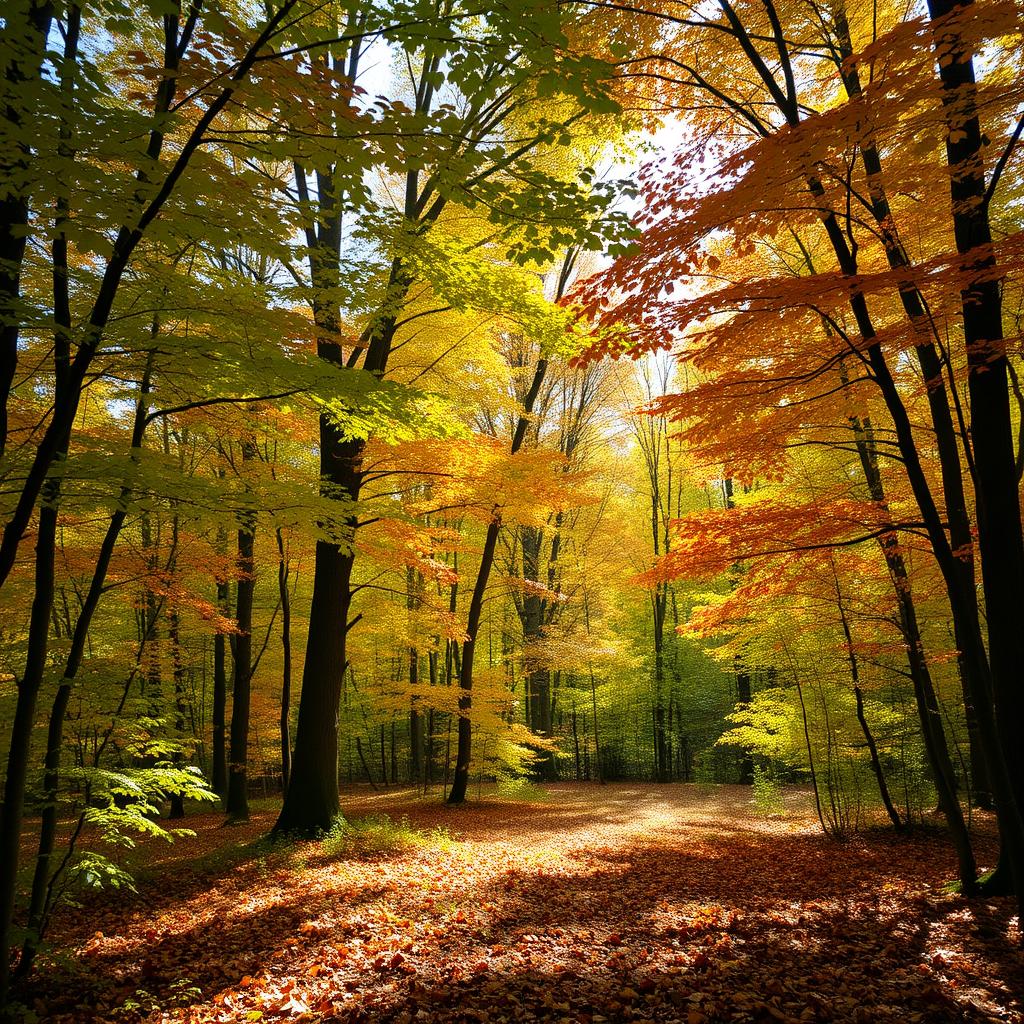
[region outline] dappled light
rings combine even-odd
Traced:
[[[6,1024],[224,1024],[440,1021],[674,1024],[1024,1024],[1024,0],[137,0],[4,0],[0,10],[0,1018]]]
[[[274,847],[257,842],[273,812],[263,811],[243,834],[230,835],[212,818],[193,819],[207,863],[196,862],[186,846],[144,876],[140,897],[91,902],[68,919],[59,939],[72,958],[47,961],[34,991],[35,1005],[55,1020],[195,1021],[320,1019],[327,1020],[594,1020],[979,1021],[1020,1013],[1023,975],[1007,899],[966,905],[942,888],[954,866],[946,842],[931,830],[901,838],[874,833],[837,845],[820,834],[805,790],[790,794],[786,815],[767,819],[754,812],[747,787],[617,785],[590,787],[552,786],[542,802],[510,802],[491,796],[455,812],[404,791],[346,796],[343,809],[352,821],[389,815],[391,842],[370,850],[329,840]]]

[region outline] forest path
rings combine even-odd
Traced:
[[[967,903],[941,888],[955,872],[952,854],[942,835],[930,831],[903,838],[879,831],[835,843],[821,835],[804,791],[788,793],[786,815],[768,819],[753,813],[749,788],[631,785],[553,785],[542,802],[510,801],[490,795],[454,810],[405,790],[349,794],[343,807],[350,820],[387,814],[393,823],[357,826],[350,842],[303,843],[273,850],[253,841],[274,821],[272,806],[238,829],[222,829],[220,815],[194,816],[197,839],[145,852],[146,872],[137,897],[94,902],[61,918],[56,955],[41,964],[34,994],[40,1018],[57,1021],[569,1021],[573,1022],[666,1021],[705,1024],[718,1021],[1021,1021],[1024,977],[1009,900]],[[991,845],[981,841],[981,860],[992,858]]]

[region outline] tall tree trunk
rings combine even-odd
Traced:
[[[752,697],[750,671],[739,655],[734,660],[737,699],[738,705],[749,705]],[[752,758],[749,752],[744,750],[741,755],[739,774],[739,783],[746,785],[752,785],[754,780],[754,766]]]
[[[906,315],[920,339],[914,346],[924,382],[939,459],[942,492],[952,549],[956,556],[961,588],[967,594],[975,588],[973,538],[965,493],[958,440],[943,372],[942,360],[936,348],[937,332],[922,295],[910,279],[899,286],[900,300]],[[972,796],[977,806],[991,806],[987,768],[975,709],[978,700],[987,700],[988,675],[978,675],[972,660],[963,655],[965,633],[978,632],[977,605],[967,602],[964,614],[973,613],[973,621],[965,622],[963,616],[953,615],[954,635],[960,655],[958,662],[970,749]],[[869,130],[860,151],[868,181],[869,205],[881,237],[889,266],[895,270],[910,267],[910,261],[900,239],[884,186],[883,165],[873,132]],[[848,95],[855,100],[862,96],[860,74],[856,63],[844,5],[840,4],[836,14],[839,67]],[[965,436],[963,442],[969,458],[971,453]]]
[[[418,702],[417,690],[419,685],[419,652],[414,643],[408,647],[408,673],[411,698],[409,716],[410,750],[409,783],[416,784],[421,780],[423,752],[423,719],[417,708]],[[406,573],[407,591],[407,609],[410,614],[419,607],[422,579],[413,567],[409,566]],[[410,636],[415,629],[415,622],[410,619]]]
[[[949,131],[946,138],[954,235],[958,254],[969,257],[968,271],[976,276],[961,292],[975,471],[979,542],[989,646],[996,732],[1005,762],[1008,786],[996,778],[1002,765],[989,766],[1002,828],[1003,853],[1017,896],[1019,910],[1024,917],[1024,757],[1018,732],[1024,716],[1024,632],[1020,625],[1019,605],[1024,593],[1024,547],[1009,398],[1007,360],[1003,331],[1001,287],[993,247],[988,204],[997,181],[986,183],[983,149],[986,143],[977,112],[973,52],[956,25],[957,12],[973,10],[973,1],[928,0]]]
[[[357,520],[354,510],[362,487],[365,440],[354,438],[346,439],[328,414],[322,414],[319,423],[321,494],[341,501],[343,510],[333,525],[334,538],[316,542],[313,592],[290,783],[274,831],[315,833],[330,829],[339,815],[337,724],[342,676],[347,665],[346,648]],[[414,278],[398,256],[392,261],[384,299],[377,314],[346,356],[341,343],[342,332],[337,293],[342,280],[340,256],[344,202],[337,167],[316,172],[318,209],[316,221],[305,226],[317,337],[317,356],[337,369],[354,369],[362,358],[362,370],[381,379],[386,375],[398,318]],[[420,205],[419,170],[407,171],[404,212],[407,221],[424,230],[442,213],[446,201],[440,196],[424,210]],[[346,64],[336,64],[332,70],[355,82],[363,48],[361,11],[353,9],[349,26],[353,37]],[[434,88],[424,79],[416,98],[416,110],[429,110]],[[307,171],[297,164],[295,177],[300,198],[309,201]]]
[[[0,203],[0,308],[5,311],[4,323],[0,327],[0,458],[5,453],[8,435],[8,403],[17,368],[20,325],[21,272],[26,244],[30,194],[27,187],[34,177],[30,172],[33,156],[25,127],[26,116],[31,122],[37,111],[18,109],[17,95],[28,96],[40,76],[54,15],[54,3],[30,0],[27,4],[12,8],[5,17],[4,33],[9,53],[15,55],[2,69],[10,99],[1,116],[7,123],[8,139],[17,140],[0,151],[0,181],[4,182]],[[76,50],[80,16],[69,13],[68,38],[74,33]]]
[[[127,515],[132,493],[131,487],[123,486],[115,509],[100,546],[91,581],[73,630],[67,659],[51,709],[48,727],[43,786],[44,798],[37,855],[32,884],[26,935],[18,965],[18,976],[25,976],[30,969],[42,938],[52,901],[51,859],[54,851],[59,813],[60,772],[65,721],[74,683],[85,652],[89,629],[101,598],[111,559]],[[134,463],[138,460],[147,423],[146,416],[151,388],[154,352],[150,349],[142,376],[133,424],[130,457]],[[155,317],[151,334],[155,337],[159,329],[159,321]]]
[[[366,443],[361,439],[346,439],[327,413],[320,416],[320,465],[322,493],[343,502],[336,529],[340,541],[320,540],[316,543],[312,600],[290,784],[274,831],[313,834],[331,829],[340,812],[337,771],[338,753],[337,724],[342,675],[347,664],[346,649],[357,522],[352,506],[358,501],[363,479],[362,461]],[[363,334],[367,345],[363,368],[370,373],[384,375],[400,307],[413,281],[397,259],[392,268],[386,314]],[[317,326],[332,333],[317,339],[319,357],[340,368],[345,364],[338,339],[339,324],[336,311],[317,306]]]
[[[34,585],[35,589],[31,608],[25,669],[17,684],[17,700],[11,729],[4,792],[3,812],[0,818],[0,1005],[6,1004],[10,978],[11,925],[15,902],[24,799],[36,705],[45,672],[51,615],[54,597],[54,565],[59,485],[55,482],[47,485],[51,493],[41,507],[36,544]]]
[[[664,630],[667,607],[667,585],[658,583],[652,596],[654,617],[653,624],[654,664],[653,681],[654,687],[652,716],[653,722],[654,770],[654,779],[658,782],[668,782],[667,773],[664,696],[665,682],[664,655]]]
[[[222,801],[226,800],[228,787],[226,746],[227,742],[226,712],[227,698],[227,637],[219,630],[214,634],[213,651],[212,739],[212,788],[221,797]],[[217,608],[220,614],[225,617],[229,616],[230,586],[226,579],[218,579],[216,585]],[[218,536],[218,548],[226,547],[226,533],[223,537],[223,546]]]
[[[572,732],[574,744],[574,757],[575,777],[576,781],[581,781],[582,777],[580,741],[577,723],[577,713],[574,707],[571,713]]]
[[[460,687],[458,737],[455,772],[447,802],[454,805],[464,803],[468,787],[472,741],[472,723],[470,717],[475,649],[485,592],[493,564],[496,545],[501,527],[501,510],[496,508],[488,525],[480,564],[471,598],[467,621],[466,639],[463,644],[461,668],[459,678]],[[509,452],[514,455],[519,451],[525,438],[530,416],[547,371],[547,360],[541,357],[538,361],[532,383],[523,403],[523,411],[517,422]]]
[[[184,672],[180,640],[180,618],[176,607],[171,607],[168,618],[168,636],[172,660],[172,668],[174,691],[174,733],[176,741],[180,744],[184,744],[186,719]],[[184,800],[180,793],[171,793],[169,818],[174,821],[185,817]],[[173,762],[179,766],[184,762],[184,753],[178,750],[173,757]],[[177,524],[175,523],[174,534],[177,535]]]
[[[278,576],[279,598],[282,610],[282,688],[279,724],[282,773],[282,791],[286,792],[289,784],[291,767],[290,718],[291,694],[291,612],[289,588],[289,568],[281,527],[275,530],[279,555]]]
[[[460,693],[456,759],[453,779],[447,802],[452,805],[463,803],[467,794],[472,753],[472,722],[470,717],[475,649],[482,611],[484,594],[493,565],[496,546],[501,527],[500,514],[496,511],[487,528],[483,550],[467,618],[466,638],[462,647],[462,660],[459,678]]]
[[[242,513],[237,535],[237,552],[238,578],[236,596],[236,620],[238,632],[233,643],[232,707],[229,754],[228,789],[225,811],[230,822],[249,820],[248,789],[248,755],[251,699],[253,603],[255,583],[254,543],[255,539],[255,512],[246,510]],[[243,462],[251,460],[255,455],[255,447],[250,441],[242,441]]]

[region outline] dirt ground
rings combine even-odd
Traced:
[[[902,837],[880,829],[839,842],[823,837],[802,793],[790,794],[785,815],[765,819],[752,811],[749,788],[670,785],[557,785],[541,801],[502,800],[492,794],[455,810],[407,791],[349,794],[343,804],[348,818],[387,814],[398,827],[383,826],[353,843],[303,843],[275,849],[257,841],[272,825],[276,808],[265,805],[248,825],[224,829],[220,814],[190,818],[198,837],[143,850],[139,893],[88,898],[81,907],[62,911],[24,1002],[38,1020],[75,1022],[344,1021],[676,1021],[694,1024],[721,1021],[943,1022],[1024,1020],[1024,969],[1012,900],[965,901],[944,888],[956,872],[952,850],[938,829]],[[984,833],[978,840],[979,861],[990,865],[996,851]]]

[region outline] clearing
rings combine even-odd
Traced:
[[[942,888],[955,872],[951,849],[937,829],[900,837],[879,830],[836,843],[822,836],[801,792],[789,794],[786,816],[769,820],[752,812],[748,787],[553,785],[542,802],[487,797],[455,811],[406,791],[347,795],[343,808],[349,819],[372,818],[342,838],[274,848],[259,840],[275,819],[269,804],[246,827],[222,828],[220,815],[193,816],[187,823],[200,834],[171,846],[147,847],[139,894],[106,894],[59,916],[49,953],[41,958],[28,1001],[40,1019],[71,1022],[344,1021],[795,1021],[1021,1021],[1024,977],[1012,900],[964,901]],[[990,840],[977,844],[982,860],[994,856]]]

